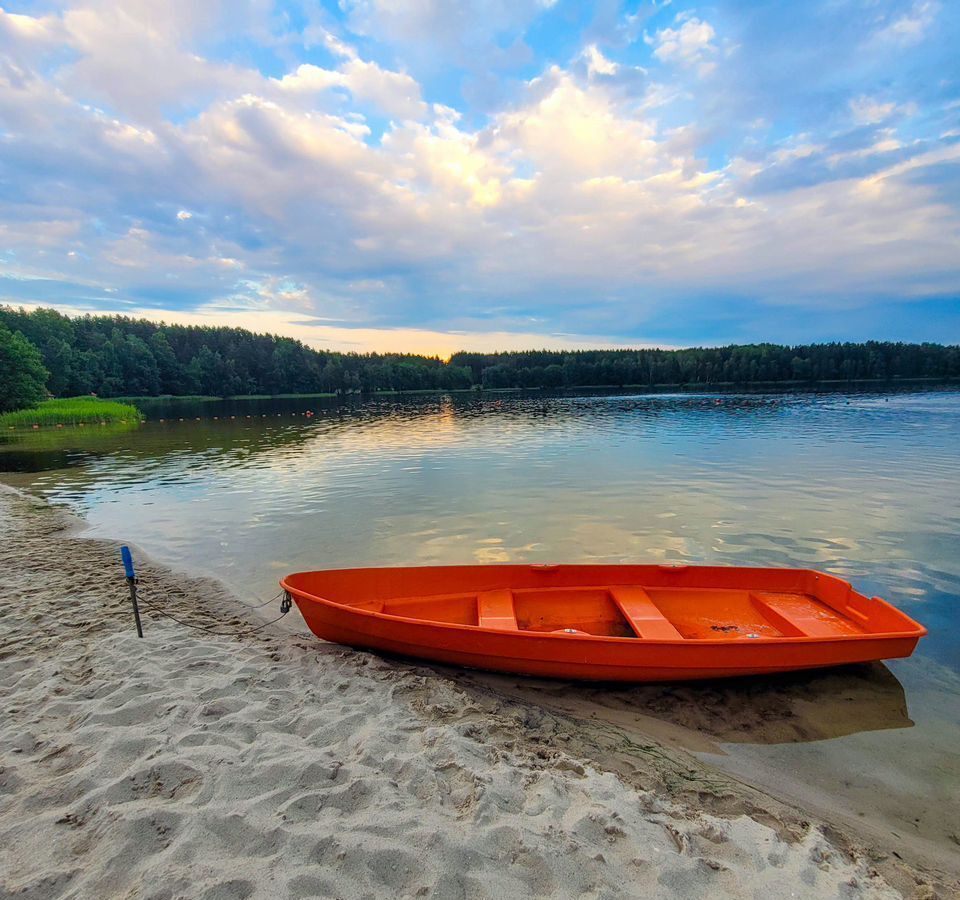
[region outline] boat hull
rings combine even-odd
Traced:
[[[280,583],[296,602],[309,628],[320,638],[354,647],[459,666],[526,675],[581,680],[641,682],[704,679],[794,671],[909,656],[926,630],[879,598],[864,598],[839,578],[803,570],[642,566],[486,566],[339,570],[290,575]],[[428,614],[446,617],[446,622],[419,617]],[[552,628],[567,621],[576,628]]]

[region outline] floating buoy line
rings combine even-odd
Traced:
[[[132,420],[122,419],[112,423],[102,420],[96,423],[90,422],[60,423],[49,423],[46,427],[64,428],[69,424],[75,427],[83,427],[96,424],[103,426],[110,424],[127,424]],[[160,423],[193,421],[198,422],[204,421],[202,417],[160,417],[153,421]],[[303,412],[290,412],[290,417],[304,417],[308,419],[314,418],[317,414],[310,409]],[[34,430],[38,430],[44,427],[40,422],[29,425]],[[28,426],[11,426],[7,429],[14,432],[19,427],[24,428]],[[249,420],[256,419],[256,415],[244,415],[243,418]],[[274,414],[262,413],[259,417],[264,419]],[[238,419],[237,415],[222,418],[232,420]],[[221,417],[217,416],[211,416],[212,421],[219,421]],[[276,417],[281,418],[286,414],[277,412]],[[151,420],[145,418],[139,421],[145,423]]]

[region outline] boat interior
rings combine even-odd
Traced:
[[[401,598],[357,604],[384,615],[510,631],[578,633],[599,636],[654,640],[743,639],[798,637],[834,637],[869,633],[868,616],[849,609],[844,616],[810,595],[726,589],[647,589],[637,586],[611,586],[552,589],[504,589],[475,593]]]
[[[440,592],[446,583],[405,584],[402,576],[391,587],[406,595],[390,597],[391,589],[380,583],[367,590],[349,590],[349,570],[331,574],[335,594],[323,593],[324,585],[318,582],[313,589],[340,605],[393,617],[511,632],[561,633],[660,641],[727,641],[796,638],[837,638],[912,630],[915,624],[886,603],[872,601],[853,591],[848,583],[835,577],[794,571],[791,579],[777,575],[759,579],[741,574],[752,570],[711,570],[723,573],[720,586],[661,583],[691,579],[682,577],[662,577],[659,584],[561,584],[524,587],[522,577],[508,587]],[[408,574],[417,570],[395,570]]]

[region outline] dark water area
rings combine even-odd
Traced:
[[[803,792],[815,784],[826,807],[838,797],[924,844],[950,849],[951,810],[960,797],[960,390],[904,390],[889,392],[614,394],[464,394],[391,397],[343,402],[328,398],[146,403],[147,422],[132,432],[101,427],[0,436],[0,466],[6,480],[85,516],[90,536],[127,540],[174,567],[218,577],[247,601],[272,596],[283,573],[329,567],[510,562],[662,562],[809,567],[843,576],[864,594],[885,597],[931,630],[913,657],[873,668],[722,685],[602,689],[469,674],[470,682],[647,730],[658,722],[671,734],[696,734],[706,742],[695,747],[732,773]]]

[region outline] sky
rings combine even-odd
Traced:
[[[455,350],[788,343],[876,339],[960,342],[960,7],[956,0],[762,0],[712,3],[537,0],[342,0],[338,3],[192,0],[89,0],[77,3],[6,3],[0,10],[0,302],[81,312],[115,312],[177,322],[236,325],[290,335],[322,348],[450,353]]]

